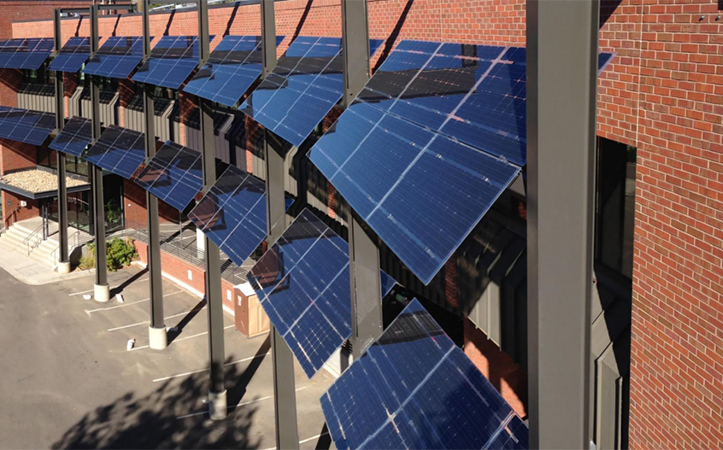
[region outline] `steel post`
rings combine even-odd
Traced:
[[[56,152],[57,156],[58,178],[58,215],[59,241],[58,272],[64,274],[70,272],[70,267],[68,241],[68,221],[67,198],[66,171],[66,155],[62,152]],[[54,75],[55,87],[55,99],[56,129],[58,133],[64,128],[65,122],[64,85],[63,72],[57,70]],[[62,46],[61,19],[61,12],[56,8],[54,16],[54,43],[56,52],[59,52]]]

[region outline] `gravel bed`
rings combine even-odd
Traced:
[[[21,189],[33,193],[37,193],[58,190],[57,175],[47,171],[33,169],[11,173],[0,177],[1,182]],[[68,177],[66,179],[66,186],[69,188],[88,184],[88,182]]]

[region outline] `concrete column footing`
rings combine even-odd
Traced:
[[[168,347],[168,341],[167,332],[165,326],[157,328],[149,325],[149,348],[156,350],[162,350]]]
[[[101,303],[105,303],[109,302],[110,298],[110,290],[108,285],[97,285],[97,283],[94,287],[94,300]]]
[[[57,268],[57,270],[58,274],[63,275],[69,274],[71,271],[71,265],[69,261],[67,262],[59,262]]]
[[[209,391],[208,395],[208,399],[209,413],[211,419],[216,420],[222,420],[226,418],[228,413],[227,402],[227,392],[225,389],[223,392],[217,393]]]

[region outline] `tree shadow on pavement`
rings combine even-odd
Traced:
[[[189,376],[181,381],[175,379],[166,381],[156,390],[143,396],[130,391],[109,404],[101,406],[88,413],[51,446],[52,449],[118,448],[135,449],[164,448],[258,448],[259,441],[248,434],[257,408],[253,403],[235,408],[224,421],[210,421],[207,413],[194,415],[180,419],[178,417],[207,411],[207,406],[203,403],[208,391],[208,372],[201,372]],[[226,380],[237,380],[244,372],[234,365],[226,368]],[[255,400],[247,396],[246,401]]]

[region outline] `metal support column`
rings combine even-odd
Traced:
[[[158,198],[147,191],[146,196],[148,231],[148,261],[150,305],[149,347],[158,350],[166,348],[168,344],[168,339],[165,325],[162,280],[162,267],[160,241],[160,230],[158,208]],[[153,87],[148,85],[143,87],[144,109],[144,130],[146,159],[150,160],[156,153],[155,122]],[[143,40],[144,58],[148,58],[151,53],[150,39],[149,0],[144,0],[143,9]]]
[[[272,326],[270,333],[272,351],[276,441],[276,449],[298,449],[299,445],[293,353],[276,329]],[[267,201],[267,242],[270,247],[281,235],[285,229],[286,222],[284,175],[284,157],[274,148],[281,149],[279,138],[269,131],[264,129]],[[276,66],[276,38],[274,0],[261,0],[261,22],[263,78],[269,75]]]
[[[94,211],[94,227],[96,250],[96,274],[94,292],[94,299],[99,302],[108,302],[110,298],[110,292],[107,277],[106,250],[105,221],[103,186],[103,172],[101,168],[89,163],[89,170],[91,174],[93,213]],[[96,143],[101,133],[98,77],[86,75],[87,79],[90,84],[91,97],[92,145]],[[98,51],[98,5],[91,5],[90,10],[91,33],[90,42],[91,55]]]
[[[527,0],[527,11],[528,211],[528,312],[530,449],[580,449],[590,447],[590,361],[591,357],[590,318],[592,280],[594,157],[596,129],[596,99],[598,47],[599,1],[567,1]]]
[[[204,235],[206,266],[205,282],[208,311],[210,369],[209,408],[210,417],[215,420],[224,419],[227,415],[227,396],[224,380],[224,363],[225,355],[222,290],[221,281],[221,259],[219,247]],[[200,128],[202,137],[203,175],[204,192],[208,191],[216,181],[216,156],[213,113],[210,102],[198,97],[198,104],[200,115]],[[208,6],[206,0],[198,0],[198,7],[199,26],[198,30],[199,42],[199,63],[201,67],[207,60],[210,53],[209,26],[208,21]]]
[[[378,246],[368,235],[360,218],[356,216],[350,206],[348,221],[350,252],[350,283],[352,310],[352,335],[351,340],[354,358],[359,358],[363,352],[383,331],[380,267],[380,259]],[[345,87],[343,101],[347,107],[363,88],[370,77],[370,66],[368,13],[367,0],[342,0],[342,45],[344,57],[344,75]]]
[[[69,259],[68,236],[68,222],[66,172],[66,156],[64,152],[56,152],[57,156],[58,184],[58,229],[59,243],[58,266],[57,270],[59,274],[65,274],[69,273],[71,268]],[[58,133],[64,128],[65,122],[64,85],[63,72],[55,71],[55,99],[56,129]],[[61,21],[61,10],[56,8],[54,16],[54,43],[56,52],[59,52],[62,46]]]

